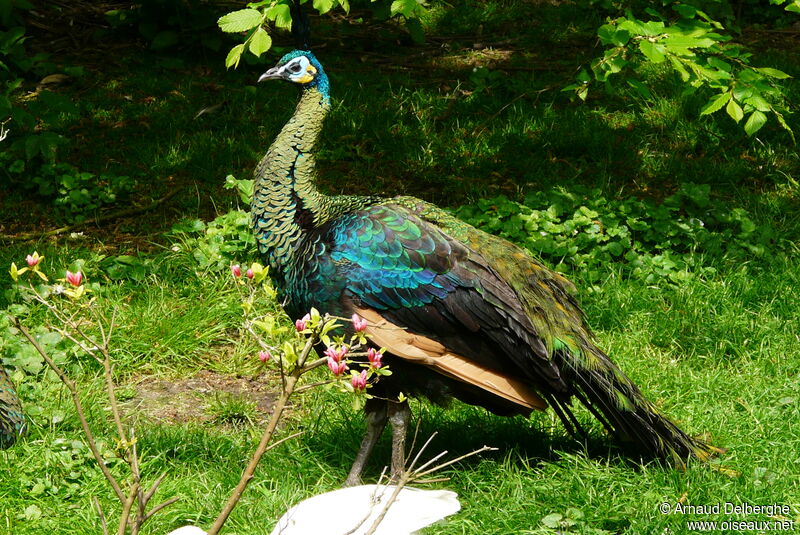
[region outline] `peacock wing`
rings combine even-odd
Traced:
[[[332,246],[330,257],[345,282],[341,300],[345,310],[359,313],[380,329],[371,333],[378,344],[388,348],[391,354],[428,366],[445,375],[474,384],[503,398],[503,392],[512,392],[513,401],[529,408],[544,408],[542,397],[532,395],[531,385],[544,396],[567,392],[568,388],[551,357],[546,341],[553,336],[540,330],[550,328],[544,318],[537,327],[528,315],[516,292],[482,254],[421,215],[414,205],[392,202],[372,206],[341,218],[329,229]]]

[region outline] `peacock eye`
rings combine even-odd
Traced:
[[[289,68],[290,72],[295,73],[299,73],[301,70],[301,66],[299,63],[295,63],[289,66]]]

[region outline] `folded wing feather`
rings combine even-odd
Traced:
[[[356,312],[369,322],[366,332],[377,346],[384,347],[393,355],[431,368],[442,374],[462,382],[470,384],[529,409],[545,410],[548,404],[529,386],[511,377],[480,365],[462,356],[449,351],[445,346],[427,337],[409,332],[405,329],[386,320],[376,310],[356,308]]]

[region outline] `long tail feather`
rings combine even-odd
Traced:
[[[567,349],[559,349],[554,355],[560,368],[572,386],[572,394],[624,445],[631,445],[641,453],[655,456],[666,460],[681,468],[685,466],[686,460],[690,458],[706,461],[724,452],[725,450],[688,435],[669,419],[660,413],[653,403],[647,400],[635,384],[629,379],[601,352],[595,348],[587,348],[583,351],[591,351],[591,365],[586,365],[586,358],[574,357],[575,353]],[[562,403],[558,414],[564,420],[563,413],[571,413],[566,403]],[[575,426],[571,422],[564,421],[568,429]]]

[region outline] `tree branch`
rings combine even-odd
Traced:
[[[91,451],[101,470],[111,486],[120,502],[126,504],[126,498],[117,481],[111,473],[98,449],[92,432],[88,424],[77,390],[76,384],[65,373],[47,354],[41,346],[33,337],[24,325],[20,322],[19,318],[14,317],[15,326],[32,345],[45,361],[50,368],[57,374],[61,381],[69,389],[83,431]]]

